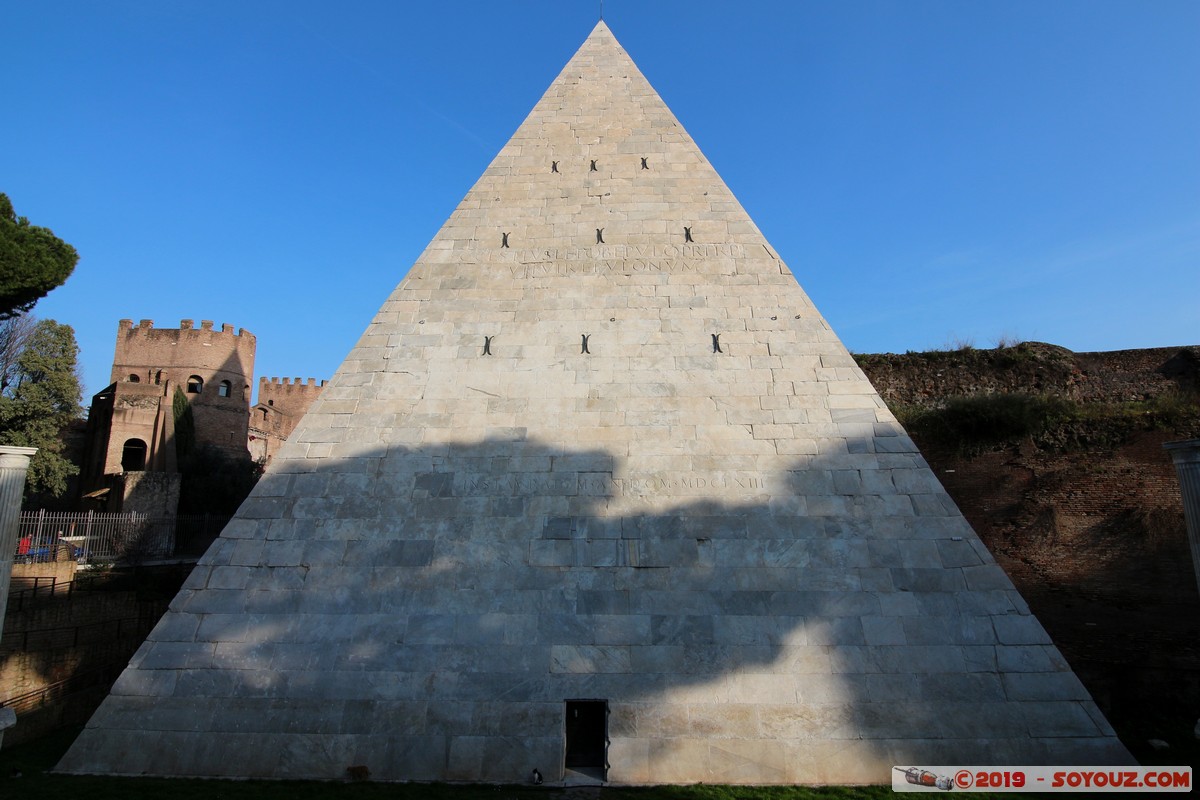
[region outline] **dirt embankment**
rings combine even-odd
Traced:
[[[1055,345],[1028,343],[1007,349],[855,356],[861,367],[911,433],[946,488],[1009,575],[1136,756],[1153,759],[1145,740],[1156,737],[1171,742],[1175,755],[1198,753],[1191,729],[1200,715],[1200,603],[1175,472],[1163,442],[1200,438],[1200,346],[1077,354]]]

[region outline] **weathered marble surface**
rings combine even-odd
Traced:
[[[70,772],[340,778],[348,765],[366,764],[374,779],[521,781],[536,767],[551,782],[563,775],[564,701],[599,698],[609,702],[609,780],[616,782],[887,782],[892,764],[1116,764],[1130,759],[1095,705],[838,339],[703,155],[601,22],[385,303],[236,518],[206,556],[59,768]]]

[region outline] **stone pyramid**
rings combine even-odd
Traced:
[[[1131,761],[1091,699],[861,371],[732,194],[605,26],[599,23],[381,309],[251,496],[204,558],[61,764],[65,772],[338,779],[357,766],[379,780],[526,781],[536,768],[549,783],[582,775],[614,783],[887,783],[893,764],[1111,764]]]

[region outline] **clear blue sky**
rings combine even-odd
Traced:
[[[732,189],[849,348],[862,352],[922,350],[963,339],[988,347],[1000,336],[1048,341],[1081,351],[1200,343],[1200,7],[1194,0],[779,0],[606,0],[604,18]],[[598,16],[598,0],[393,2],[282,0],[40,0],[6,4],[0,39],[5,84],[0,139],[0,186],[20,213],[71,242],[82,256],[74,276],[33,312],[75,326],[87,394],[107,384],[119,318],[150,318],[165,328],[191,317],[244,327],[258,336],[256,375],[329,378],[395,285],[591,29]]]

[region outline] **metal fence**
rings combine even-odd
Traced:
[[[37,576],[33,577],[12,577],[6,608],[6,614],[20,613],[28,606],[34,605],[48,598],[65,598],[68,602],[80,591],[86,592],[93,581],[89,578],[77,576],[64,580],[56,576]]]
[[[0,707],[11,708],[18,717],[43,707],[53,705],[60,702],[70,694],[88,689],[112,685],[125,667],[128,659],[123,659],[83,672],[74,674],[66,679],[15,697],[0,700]]]
[[[223,528],[230,518],[205,515],[155,517],[134,513],[74,512],[49,512],[42,510],[22,512],[15,559],[16,563],[72,560],[81,563],[141,563],[146,561],[183,556],[200,556]]]
[[[136,637],[143,641],[160,618],[152,613],[139,616],[110,619],[83,625],[27,630],[6,630],[0,638],[0,654],[20,652],[57,651],[79,646],[118,642],[123,638]]]

